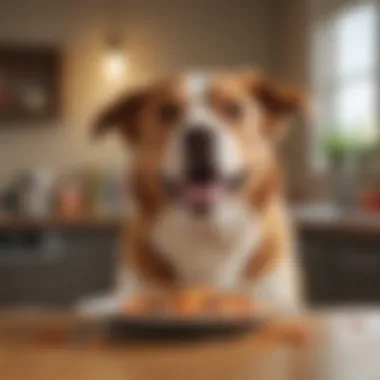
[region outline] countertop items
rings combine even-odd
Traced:
[[[107,217],[125,214],[125,208],[130,197],[126,184],[126,176],[121,170],[102,170],[94,168],[79,168],[63,173],[57,173],[45,168],[39,168],[17,174],[0,192],[0,213],[32,219],[51,218],[87,218],[91,216],[98,217],[102,216]]]

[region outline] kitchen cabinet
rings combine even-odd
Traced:
[[[116,270],[116,260],[119,243],[120,229],[121,223],[81,222],[77,221],[72,223],[55,221],[28,222],[24,221],[18,222],[13,221],[8,223],[0,222],[0,307],[25,306],[40,306],[63,307],[70,306],[79,299],[93,294],[105,292],[113,287]]]
[[[300,258],[305,275],[307,297],[311,305],[315,306],[334,305],[380,305],[380,221],[375,217],[363,216],[349,216],[331,220],[317,220],[319,219],[298,221],[298,234],[300,249]]]

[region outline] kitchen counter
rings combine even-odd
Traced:
[[[188,380],[336,380],[380,379],[380,364],[378,358],[378,349],[380,342],[380,311],[376,309],[361,310],[357,309],[343,310],[331,309],[312,318],[303,318],[311,337],[309,345],[301,349],[283,345],[264,334],[233,339],[216,341],[159,343],[160,342],[136,342],[113,343],[96,334],[84,334],[83,321],[68,314],[54,313],[43,314],[35,312],[0,312],[0,358],[1,378],[5,380],[88,380],[174,380],[181,379]]]
[[[126,341],[122,343],[108,341],[95,327],[84,329],[84,321],[66,314],[14,313],[0,313],[0,363],[2,378],[16,380],[32,379],[45,380],[58,379],[125,380],[131,379],[148,380],[154,379],[163,380],[190,379],[224,380],[239,379],[272,380],[309,380],[310,362],[318,343],[313,343],[307,348],[295,348],[280,344],[265,333],[233,339],[213,341],[184,342],[178,341],[170,343]],[[310,320],[306,325],[311,337],[321,337],[322,323],[316,319]]]
[[[327,204],[308,204],[291,207],[291,214],[297,228],[303,231],[347,232],[376,234],[380,234],[380,213],[370,213],[358,210],[346,211]],[[122,216],[91,216],[67,218],[57,217],[37,218],[0,216],[0,230],[10,230],[15,231],[29,229],[66,228],[77,229],[118,229],[122,227],[127,218]]]
[[[380,236],[380,213],[375,212],[371,213],[361,210],[346,210],[327,204],[309,204],[307,205],[294,207],[291,212],[297,228],[303,232],[345,233],[377,235],[378,233]]]
[[[124,218],[116,216],[97,216],[75,217],[71,218],[53,217],[39,218],[0,216],[0,230],[13,230],[36,229],[59,228],[73,228],[78,229],[83,228],[100,229],[119,228],[122,226]]]

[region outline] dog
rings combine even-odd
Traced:
[[[300,114],[306,107],[306,99],[302,89],[275,81],[254,70],[230,72],[195,72],[166,78],[122,96],[110,104],[97,118],[91,131],[98,138],[114,130],[134,152],[133,188],[137,204],[137,211],[132,222],[128,223],[128,235],[125,253],[126,266],[135,277],[139,287],[188,287],[204,285],[222,289],[249,289],[256,298],[278,310],[289,312],[298,311],[302,304],[301,287],[293,234],[284,198],[281,163],[276,151],[276,143],[286,131],[293,117]],[[121,294],[101,304],[107,309],[117,308],[126,296]]]

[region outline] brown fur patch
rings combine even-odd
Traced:
[[[141,90],[135,93],[124,95],[114,102],[99,115],[93,126],[92,133],[94,137],[101,137],[112,128],[116,128],[116,127],[122,131],[122,135],[129,140],[135,142],[138,138],[138,115],[143,106],[146,101],[148,95],[146,90]]]
[[[276,236],[276,231],[267,231],[259,247],[253,254],[252,259],[248,263],[245,269],[244,274],[246,278],[256,279],[263,276],[272,270],[272,268],[276,266],[281,259],[283,254],[282,249],[283,242],[280,236]]]
[[[130,226],[129,240],[124,248],[128,249],[125,253],[127,263],[135,270],[137,274],[149,284],[163,286],[172,286],[175,284],[176,280],[175,274],[169,263],[165,262],[158,253],[149,243],[147,236],[149,235],[151,223],[146,219],[148,218],[139,217]]]
[[[256,251],[252,253],[252,258],[248,263],[245,271],[245,275],[247,278],[256,279],[264,276],[268,273],[282,260],[286,259],[286,255],[294,249],[293,242],[293,234],[292,229],[286,214],[281,199],[275,194],[271,199],[263,215],[263,231],[264,231],[261,243]]]
[[[139,212],[145,217],[149,219],[154,216],[164,207],[165,203],[165,196],[161,192],[156,189],[157,186],[155,182],[157,181],[156,174],[155,170],[147,171],[139,171],[137,170],[134,175],[132,179],[132,184],[133,192],[134,196],[138,203],[139,207]]]
[[[248,183],[245,192],[245,196],[249,201],[253,206],[254,204],[255,209],[261,212],[265,212],[266,209],[271,202],[273,198],[277,197],[281,193],[282,183],[282,178],[280,170],[275,164],[271,165],[268,164],[268,167],[265,167],[265,171],[262,176],[260,180],[255,182],[255,174],[253,171],[252,175],[253,179],[252,184]]]
[[[254,91],[256,98],[265,106],[266,110],[273,115],[284,116],[294,113],[306,108],[307,104],[306,95],[299,87],[293,86],[273,80],[265,79]]]

